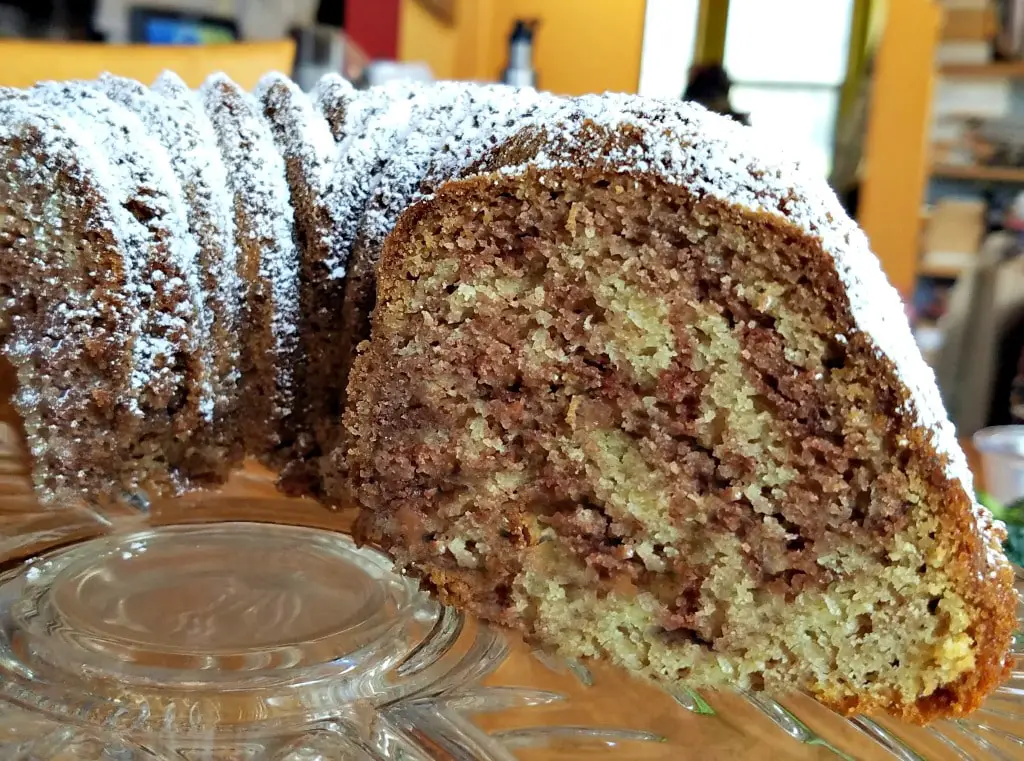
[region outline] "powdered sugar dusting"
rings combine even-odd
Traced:
[[[294,164],[301,176],[305,192],[308,192],[315,207],[317,242],[306,246],[305,256],[327,252],[327,257],[333,260],[343,259],[347,253],[340,250],[340,239],[326,213],[326,198],[330,179],[336,163],[337,147],[326,121],[315,109],[311,100],[288,78],[280,74],[269,74],[261,80],[253,94],[262,103],[264,112],[275,134],[277,146],[287,165]]]
[[[521,89],[500,85],[470,86],[470,99],[464,115],[437,152],[421,183],[421,194],[428,195],[441,184],[464,173],[486,154],[527,126],[543,124],[545,116],[555,114],[565,101],[555,96],[530,89]]]
[[[197,143],[190,113],[179,108],[172,107],[171,103],[137,81],[105,74],[93,84],[101,92],[136,115],[150,135],[158,140],[170,160],[170,167],[183,190],[194,188],[194,178],[199,172],[197,161],[209,158],[200,152],[197,156]],[[199,306],[196,314],[202,361],[197,363],[200,413],[207,420],[212,419],[214,408],[213,390],[210,374],[214,349],[211,337],[211,330],[214,316],[203,290],[199,287],[200,259],[201,227],[206,220],[196,220],[195,204],[184,202],[191,193],[187,192],[181,199],[189,220],[188,233],[189,240],[181,253],[185,270],[184,274]]]
[[[802,168],[776,146],[764,141],[758,132],[691,104],[658,101],[623,95],[587,96],[560,104],[554,112],[534,114],[532,130],[543,130],[548,139],[528,163],[539,168],[576,165],[588,161],[622,171],[653,173],[700,196],[706,195],[761,213],[777,216],[817,239],[832,258],[846,290],[855,324],[871,339],[879,354],[889,360],[909,392],[908,413],[930,434],[936,450],[945,457],[947,476],[960,483],[970,499],[975,500],[971,473],[940,399],[933,371],[925,363],[911,333],[900,296],[886,278],[863,233],[851,221],[824,180]],[[988,565],[993,568],[1005,563],[997,536],[1000,530],[988,511],[975,503],[974,517],[988,550]],[[639,141],[624,141],[617,147],[586,133],[587,122],[613,133],[627,124],[640,135]],[[521,173],[526,166],[499,168],[503,173]]]
[[[242,210],[238,220],[241,249],[256,247],[259,252],[258,277],[267,286],[265,296],[272,304],[271,329],[274,347],[274,366],[278,386],[277,415],[284,417],[291,411],[294,394],[292,364],[297,345],[299,253],[294,241],[292,208],[283,159],[276,149],[268,127],[262,119],[257,102],[224,75],[213,75],[202,85],[201,92],[206,110],[217,132],[222,155],[229,170],[228,180],[235,197],[236,210]]]
[[[338,146],[337,161],[327,193],[327,205],[338,237],[337,248],[346,258],[333,258],[326,261],[332,279],[344,278],[347,271],[347,255],[354,243],[365,205],[373,189],[373,181],[390,156],[394,156],[408,135],[417,103],[416,94],[422,92],[422,87],[402,83],[357,92],[346,105],[341,140]]]
[[[376,262],[385,239],[393,228],[402,212],[420,197],[420,186],[431,162],[455,126],[464,122],[474,102],[475,90],[460,83],[440,83],[422,94],[428,100],[417,108],[411,131],[401,150],[394,153],[378,176],[373,193],[367,204],[360,226],[355,247],[366,251],[370,260]]]
[[[339,141],[343,138],[344,130],[345,111],[348,103],[355,95],[356,91],[347,80],[336,74],[327,74],[320,79],[310,96],[320,114],[324,117],[335,140]]]
[[[182,359],[193,367],[198,348],[196,321],[200,310],[195,262],[197,255],[196,242],[189,236],[180,188],[170,167],[166,152],[148,135],[138,118],[84,82],[48,83],[39,83],[29,94],[34,100],[63,110],[97,133],[109,162],[115,201],[130,213],[122,219],[126,250],[136,252],[142,263],[138,294],[143,315],[142,331],[136,339],[133,385],[140,390],[140,401],[155,408],[166,407],[188,381],[178,369]]]

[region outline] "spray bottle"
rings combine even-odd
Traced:
[[[509,47],[508,64],[502,75],[502,83],[522,87],[535,87],[537,79],[533,64],[533,45],[535,32],[539,22],[534,19],[521,19],[516,21],[509,39]]]

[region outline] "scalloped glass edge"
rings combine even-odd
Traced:
[[[301,761],[325,742],[335,755],[321,753],[320,758],[383,760],[431,761],[422,749],[424,743],[453,757],[489,761],[513,761],[512,750],[567,744],[582,751],[589,746],[622,751],[628,759],[630,743],[665,742],[665,738],[641,730],[574,726],[536,726],[484,734],[467,717],[480,712],[546,704],[566,699],[564,695],[521,688],[480,686],[477,681],[497,669],[508,653],[502,635],[480,626],[473,649],[483,659],[471,669],[473,680],[461,675],[453,685],[438,688],[431,700],[400,702],[376,715],[372,737],[357,729],[350,718],[332,719],[307,727],[311,744],[308,748],[299,740],[230,749],[235,759]],[[1022,625],[1012,647],[1015,663],[1012,675],[977,712],[963,719],[940,721],[922,729],[875,716],[835,717],[856,730],[858,736],[902,761],[924,761],[936,747],[953,759],[1008,761],[1024,756],[1024,599],[1022,595],[1018,618]],[[88,729],[70,727],[23,707],[9,695],[0,700],[0,741],[14,737],[12,726],[48,724],[42,737],[14,758],[103,758],[164,760],[157,748],[137,746],[111,735],[101,736]],[[59,525],[50,511],[26,515],[11,539],[0,538],[0,556],[16,557],[43,549],[49,552],[99,536],[128,531],[121,514],[113,521],[83,506],[62,513]],[[793,742],[823,748],[841,760],[854,758],[845,748],[837,746],[810,727],[782,701],[757,693],[736,693]],[[463,618],[451,609],[443,609],[430,639],[401,663],[400,670],[411,675],[435,662],[463,631]],[[680,688],[671,695],[682,709],[699,716],[715,717],[715,695]],[[594,683],[585,663],[554,660],[550,654],[534,651],[535,657],[547,668],[572,675],[586,688]],[[216,758],[207,746],[189,749],[177,747],[169,758]],[[0,576],[4,577],[40,556],[34,554]],[[1016,568],[1018,594],[1024,586],[1024,569]],[[131,527],[145,527],[145,514],[138,514]],[[95,748],[104,748],[104,755],[88,755]]]

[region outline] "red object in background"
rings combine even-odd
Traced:
[[[356,44],[360,46],[369,58],[395,60],[398,52],[398,43],[400,0],[337,0],[345,2],[345,32]]]

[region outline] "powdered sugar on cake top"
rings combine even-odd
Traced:
[[[319,223],[315,232],[319,245],[310,246],[306,253],[324,251],[329,259],[343,259],[346,254],[340,250],[340,240],[324,209],[331,176],[336,164],[337,146],[326,121],[315,108],[311,100],[287,77],[277,73],[264,76],[253,94],[264,105],[264,112],[277,134],[277,146],[286,162],[295,162],[304,184],[317,207]]]
[[[345,111],[348,103],[356,95],[356,90],[347,80],[336,74],[327,74],[319,80],[310,97],[316,108],[326,121],[332,134],[336,141],[340,141],[344,136],[344,125]]]
[[[197,175],[202,172],[202,163],[209,160],[195,138],[195,132],[191,114],[183,109],[175,107],[170,102],[137,81],[105,74],[92,84],[109,98],[134,113],[152,137],[157,139],[170,160],[170,168],[174,173],[183,192],[194,187]],[[207,420],[212,419],[215,406],[210,371],[214,349],[210,333],[214,317],[204,290],[198,286],[201,262],[204,270],[207,262],[200,257],[200,245],[206,242],[200,236],[200,227],[208,221],[195,218],[195,205],[187,201],[187,194],[181,197],[189,222],[190,245],[182,253],[191,259],[183,262],[199,305],[196,321],[202,353],[202,361],[199,365],[199,413]]]
[[[357,92],[346,104],[335,169],[332,175],[327,195],[328,208],[339,239],[337,248],[346,258],[329,259],[326,263],[332,279],[344,278],[348,270],[347,255],[355,241],[365,204],[371,192],[374,177],[404,142],[409,133],[415,107],[416,94],[422,91],[422,87],[402,83]]]
[[[271,329],[274,343],[274,362],[279,392],[277,401],[278,414],[283,417],[291,411],[294,396],[292,362],[297,344],[299,305],[299,252],[294,240],[293,213],[283,159],[275,147],[269,128],[262,118],[256,101],[223,74],[215,74],[200,88],[206,110],[218,134],[221,153],[229,170],[228,179],[237,204],[243,208],[247,223],[246,236],[259,247],[259,278],[270,287],[266,296],[272,303]]]
[[[564,104],[564,100],[546,93],[500,85],[477,85],[471,86],[470,95],[463,118],[457,122],[451,133],[438,150],[421,184],[421,194],[428,195],[442,183],[461,175],[484,155],[527,126],[542,124],[544,114],[557,113],[556,108]]]
[[[421,184],[438,151],[457,126],[464,123],[474,104],[475,89],[460,83],[440,83],[422,93],[428,100],[417,107],[410,133],[401,149],[392,155],[378,176],[373,193],[367,204],[359,229],[356,246],[368,249],[375,262],[385,238],[390,233],[402,212],[421,196]]]
[[[143,314],[142,332],[136,338],[134,384],[148,403],[164,407],[187,381],[176,367],[179,355],[192,356],[198,349],[196,326],[199,304],[195,242],[188,233],[182,195],[166,155],[157,142],[150,137],[137,117],[83,82],[43,83],[34,87],[29,97],[62,110],[95,132],[108,159],[115,201],[129,212],[122,221],[126,249],[140,259],[138,293]]]
[[[609,93],[550,104],[531,115],[527,128],[544,131],[547,139],[539,153],[529,159],[528,165],[539,168],[568,167],[590,162],[621,171],[653,173],[698,195],[710,196],[753,211],[781,218],[820,241],[824,250],[831,256],[847,294],[856,326],[870,338],[878,353],[892,362],[901,383],[909,390],[908,411],[930,433],[935,449],[945,457],[947,476],[959,482],[971,500],[975,501],[972,476],[940,398],[933,371],[924,361],[913,338],[899,294],[887,280],[862,231],[848,217],[824,179],[800,167],[777,146],[768,142],[755,130],[691,104],[655,100]],[[989,512],[975,503],[974,518],[985,539],[990,570],[1005,563],[996,535],[1001,530]],[[588,122],[612,132],[628,124],[641,135],[639,142],[625,142],[609,149],[607,141],[589,139],[583,126]],[[506,166],[499,171],[516,175],[527,166]]]

